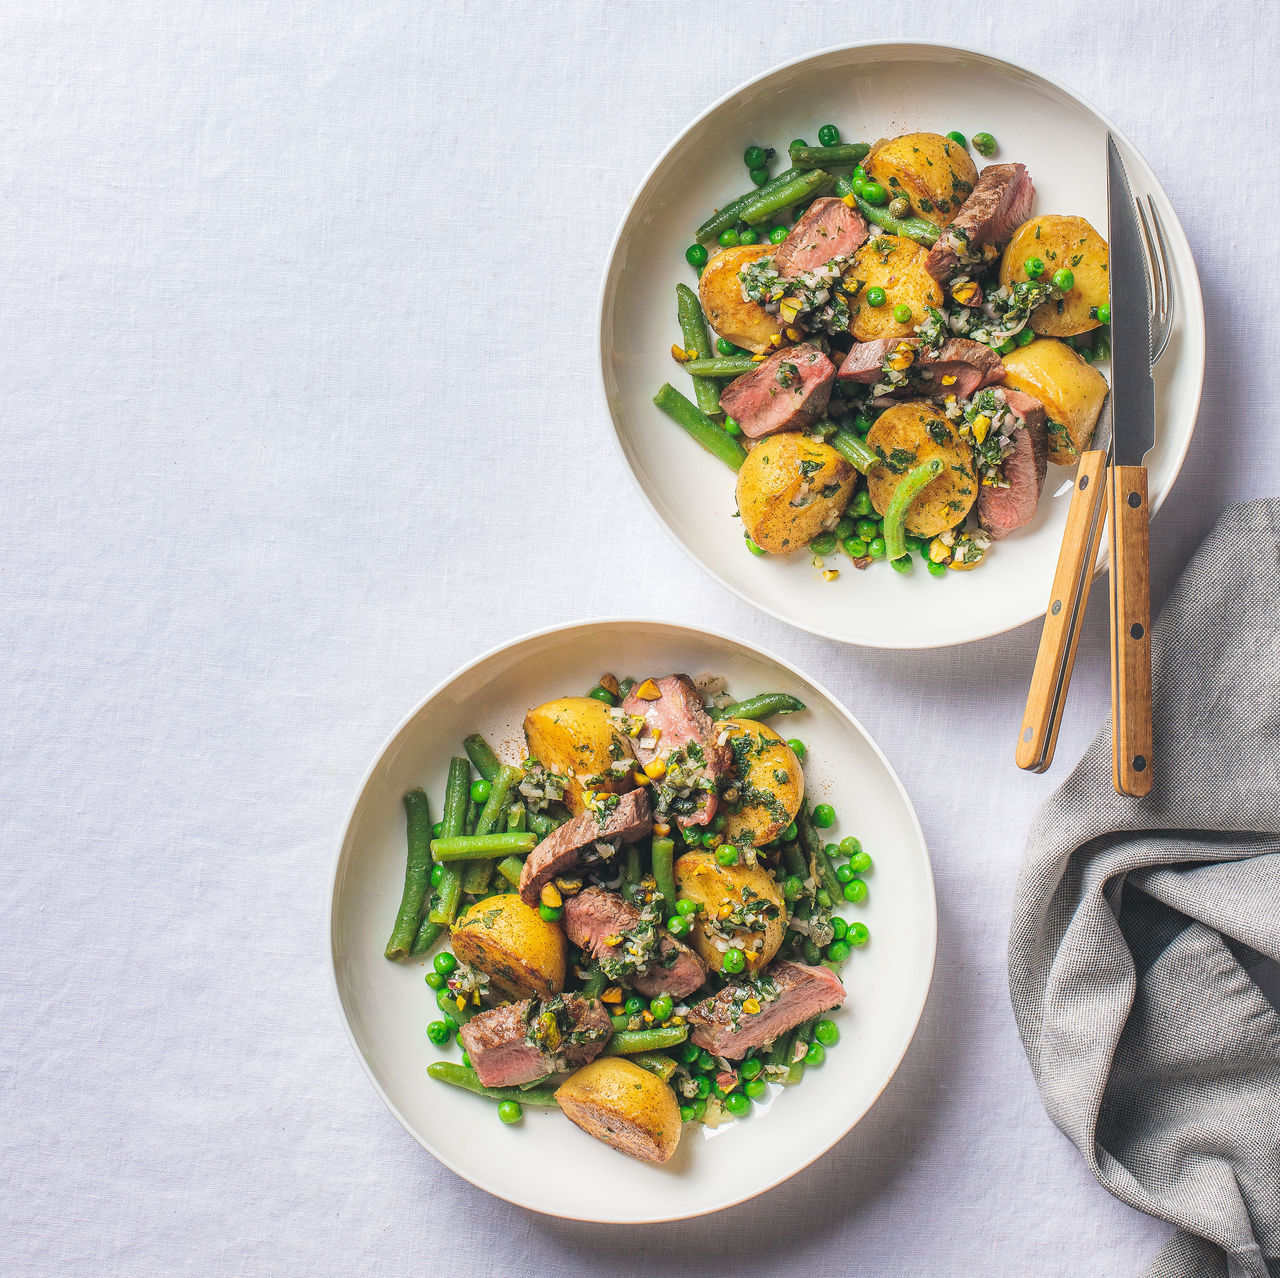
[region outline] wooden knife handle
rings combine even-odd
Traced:
[[[1147,795],[1152,785],[1153,745],[1150,622],[1149,551],[1149,509],[1146,467],[1116,466],[1111,470],[1110,503],[1112,691],[1114,787],[1121,793],[1133,796]]]
[[[1084,616],[1092,573],[1105,522],[1106,500],[1106,453],[1092,450],[1081,457],[1017,745],[1015,759],[1020,768],[1043,773],[1052,761]]]

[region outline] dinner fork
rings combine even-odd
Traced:
[[[1039,773],[1046,771],[1052,761],[1088,599],[1088,593],[1105,523],[1107,485],[1105,479],[1112,455],[1112,406],[1109,396],[1100,417],[1091,450],[1081,456],[1015,755],[1018,767]],[[1157,207],[1149,195],[1136,201],[1147,261],[1151,301],[1151,368],[1156,366],[1170,339],[1176,306],[1172,272],[1169,267],[1167,243]]]

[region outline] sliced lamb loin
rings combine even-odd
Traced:
[[[753,370],[731,381],[721,393],[720,404],[724,411],[736,420],[746,437],[757,438],[784,430],[802,430],[820,417],[827,407],[836,371],[828,357],[815,345],[804,343],[781,349],[768,357]]]
[[[699,956],[668,933],[659,917],[646,923],[640,909],[620,896],[597,887],[590,887],[565,900],[562,923],[569,940],[601,962],[608,978],[631,986],[644,996],[652,998],[664,993],[678,999],[693,993],[705,982],[706,970]],[[639,931],[651,929],[656,937],[657,953],[630,972],[618,970],[627,965],[627,947]]]
[[[458,1037],[482,1085],[489,1087],[514,1086],[540,1078],[550,1073],[587,1064],[601,1053],[612,1033],[612,1021],[600,1000],[588,1000],[575,993],[542,999],[527,999],[477,1014],[459,1030]]]
[[[1035,513],[1046,476],[1048,452],[1046,417],[1043,405],[1033,397],[1015,390],[1002,390],[1005,402],[1023,423],[1012,435],[1014,448],[1004,461],[1003,470],[1008,487],[980,486],[977,501],[977,512],[980,525],[996,540],[1030,522]]]
[[[918,338],[884,339],[854,344],[836,375],[843,380],[873,385],[882,379],[883,362],[899,345],[906,344],[918,353],[910,367],[907,381],[893,391],[874,400],[875,406],[882,407],[899,398],[924,396],[940,398],[953,394],[962,399],[970,397],[980,389],[1001,380],[1006,373],[1000,358],[990,346],[966,338],[954,337],[945,340],[937,351],[922,349]]]
[[[581,862],[583,852],[597,842],[616,841],[628,844],[648,835],[652,828],[652,802],[646,789],[639,789],[619,796],[617,804],[599,817],[592,811],[583,812],[555,829],[530,852],[522,869],[519,886],[520,895],[527,904],[535,906],[539,903],[542,888],[555,877],[573,871]]]
[[[774,253],[774,266],[781,278],[789,279],[821,267],[835,257],[850,255],[866,241],[869,233],[866,221],[857,210],[849,207],[839,198],[825,197],[814,201]]]
[[[764,970],[763,977],[770,979],[776,992],[774,997],[763,997],[751,985],[727,986],[714,996],[701,1001],[688,1014],[692,1041],[714,1054],[735,1060],[768,1043],[819,1013],[841,1005],[847,994],[838,977],[828,967],[804,965],[780,959]],[[756,998],[761,1009],[753,1014],[742,1009],[746,998]]]
[[[836,375],[839,380],[871,385],[881,380],[883,364],[891,351],[904,341],[914,349],[919,343],[917,338],[883,338],[864,342],[855,341],[839,367]]]
[[[1016,230],[1030,215],[1035,189],[1027,169],[1021,163],[989,165],[982,170],[972,192],[963,203],[953,222],[943,231],[926,259],[926,269],[935,280],[945,282],[981,256],[980,250],[989,246],[994,249],[1004,248]]]
[[[632,688],[623,702],[624,713],[645,719],[646,728],[631,744],[642,768],[656,758],[668,761],[676,750],[684,751],[681,769],[715,782],[732,769],[732,756],[727,746],[718,743],[718,731],[704,707],[702,698],[691,678],[684,674],[672,674],[652,681],[661,695],[651,701],[637,694],[644,682]],[[680,827],[705,824],[714,818],[718,805],[718,796],[714,789],[705,792],[698,808],[690,813],[676,815]],[[702,759],[698,760],[691,746],[701,751]]]

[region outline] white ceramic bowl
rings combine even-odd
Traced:
[[[333,978],[347,1032],[376,1089],[405,1128],[440,1161],[481,1188],[527,1208],[558,1216],[610,1222],[664,1221],[714,1211],[762,1192],[799,1171],[843,1136],[869,1108],[900,1064],[925,1003],[935,957],[936,913],[929,857],[914,809],[893,770],[861,726],[831,695],[782,661],[747,643],[672,624],[619,620],[580,623],[531,635],[485,655],[438,687],[397,729],[364,779],[344,834],[334,876],[330,921]],[[671,1163],[658,1167],[631,1160],[589,1137],[556,1111],[528,1110],[520,1127],[502,1127],[492,1103],[427,1078],[429,1062],[459,1053],[429,1044],[424,1028],[440,1014],[424,978],[426,960],[403,966],[386,961],[382,951],[399,902],[406,859],[402,794],[420,784],[438,802],[451,757],[469,732],[482,731],[499,752],[516,758],[525,710],[549,698],[587,690],[605,669],[640,676],[675,671],[723,673],[737,697],[771,689],[798,695],[809,708],[784,723],[810,747],[805,771],[810,793],[836,805],[840,833],[856,833],[876,863],[867,905],[845,911],[867,921],[873,938],[844,968],[850,999],[835,1016],[842,1039],[799,1086],[760,1103],[749,1118],[712,1130],[689,1126]]]
[[[861,573],[847,566],[835,583],[824,582],[806,554],[758,559],[746,551],[735,509],[733,477],[723,464],[706,454],[653,405],[652,396],[667,380],[687,393],[687,378],[669,357],[676,338],[675,283],[694,283],[682,256],[701,220],[747,186],[741,154],[750,142],[782,148],[796,135],[814,142],[819,125],[834,121],[846,140],[870,140],[909,131],[991,131],[1001,144],[996,159],[1026,162],[1037,187],[1036,211],[1082,215],[1106,234],[1105,136],[1115,133],[1135,192],[1153,195],[1167,233],[1179,309],[1169,346],[1157,370],[1157,441],[1147,460],[1153,509],[1162,504],[1180,468],[1194,428],[1203,378],[1205,347],[1203,308],[1194,261],[1175,213],[1153,172],[1119,130],[1081,97],[1055,82],[981,53],[930,44],[896,42],[832,49],[780,66],[732,92],[694,121],[657,162],[633,199],[616,238],[602,286],[600,335],[604,392],[624,458],[647,503],[680,545],[712,576],[751,604],[797,627],[831,638],[878,647],[919,648],[966,642],[998,633],[1040,616],[1046,606],[1069,501],[1072,470],[1053,466],[1033,523],[996,545],[979,571],[935,579],[920,569],[903,576],[880,565]]]

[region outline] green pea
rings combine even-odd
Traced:
[[[767,162],[768,157],[764,148],[758,145],[751,145],[746,148],[743,155],[743,163],[749,169],[759,168]]]
[[[699,1051],[698,1062],[699,1069],[704,1073],[718,1072],[716,1062],[708,1050],[703,1049]]]
[[[701,1049],[696,1044],[689,1040],[686,1040],[678,1046],[678,1055],[680,1060],[687,1065],[693,1063],[698,1058]]]
[[[1008,338],[996,348],[999,354],[1007,354],[1012,352],[1016,347],[1016,342],[1014,338]]]
[[[434,957],[433,966],[436,971],[442,975],[447,976],[457,968],[457,958],[450,952],[446,950],[439,953]]]
[[[828,946],[827,953],[827,957],[833,962],[841,963],[845,961],[849,958],[851,951],[849,944],[843,940],[835,940]]]
[[[808,144],[803,138],[796,138],[791,141],[789,145],[789,149],[804,148],[808,146]]]
[[[866,296],[867,304],[874,308],[878,308],[884,305],[886,300],[886,295],[884,289],[878,286],[873,286],[867,290]]]
[[[748,549],[753,555],[760,556],[764,556],[767,552],[761,547],[748,535],[744,535],[744,540]]]
[[[770,242],[776,245],[781,243],[786,239],[790,232],[790,228],[780,225],[776,225],[770,229],[769,236]]]
[[[847,836],[841,839],[838,849],[839,854],[847,858],[852,856],[861,850],[861,845],[859,840],[853,836]]]
[[[848,926],[844,920],[837,915],[830,920],[834,941],[842,941],[846,935]]]
[[[700,1121],[705,1114],[706,1108],[706,1101],[703,1099],[695,1099],[691,1106],[694,1112],[694,1121]]]
[[[425,978],[426,983],[431,989],[439,990],[443,988],[445,984],[445,977],[439,973],[434,971],[427,971]]]
[[[951,131],[945,135],[949,140],[953,141],[963,148],[968,149],[968,142],[964,134],[957,131]]]
[[[559,921],[563,913],[563,907],[555,907],[544,904],[540,904],[538,908],[540,917],[544,920],[550,922],[554,922]]]
[[[804,1059],[807,1066],[815,1067],[820,1066],[825,1062],[826,1056],[826,1051],[821,1042],[812,1042],[807,1050]]]
[[[749,1113],[752,1107],[751,1101],[743,1092],[732,1092],[726,1096],[723,1102],[724,1108],[735,1117],[740,1117]]]
[[[715,849],[715,860],[719,865],[727,867],[737,865],[739,860],[738,848],[732,844],[726,844]]]
[[[498,1107],[498,1115],[501,1122],[507,1125],[517,1124],[522,1120],[523,1114],[522,1107],[518,1101],[502,1101]]]
[[[681,1105],[679,1109],[680,1116],[682,1123],[694,1121],[694,1116],[695,1112],[692,1106]]]
[[[858,878],[854,878],[844,886],[843,894],[846,901],[854,904],[858,904],[866,900],[868,893],[866,882]]]
[[[828,804],[819,804],[813,810],[812,817],[814,825],[821,829],[828,829],[835,823],[836,815],[833,807]]]
[[[1045,266],[1043,261],[1038,257],[1032,257],[1025,260],[1023,266],[1028,279],[1035,280],[1039,278],[1044,274]]]
[[[1095,308],[1096,317],[1102,325],[1110,324],[1111,316],[1111,309],[1108,303],[1104,303]]]
[[[855,417],[854,427],[858,434],[864,436],[868,433],[874,423],[869,417],[861,414]]]
[[[609,706],[615,706],[619,703],[617,697],[607,689],[599,685],[591,689],[588,696],[601,702]]]
[[[471,1059],[468,1053],[464,1051],[461,1053],[460,1062],[464,1068],[471,1068]]]
[[[1074,276],[1072,271],[1066,268],[1062,268],[1054,272],[1052,278],[1052,282],[1055,288],[1065,293],[1071,290],[1074,285]]]
[[[738,437],[742,435],[742,430],[736,420],[730,417],[726,416],[724,426],[727,433],[733,437]]]
[[[739,242],[739,234],[737,230],[733,228],[728,228],[721,232],[718,238],[718,242],[722,247],[729,248],[738,246]]]
[[[441,838],[443,827],[442,822],[435,822],[432,827],[432,838]]]
[[[490,782],[482,778],[473,782],[470,789],[471,800],[476,804],[481,806],[485,804],[489,797],[491,790]]]
[[[674,1005],[673,1000],[670,996],[665,994],[656,997],[649,1003],[649,1010],[655,1021],[660,1022],[666,1021],[672,1014]]]
[[[758,167],[752,168],[749,172],[750,179],[755,186],[762,186],[769,181],[769,173],[768,168],[762,165]]]
[[[427,1034],[431,1043],[438,1046],[444,1046],[450,1042],[452,1035],[452,1026],[444,1021],[432,1021],[427,1028]]]
[[[801,878],[793,875],[786,878],[783,883],[783,891],[784,899],[788,901],[793,901],[799,898],[803,891],[803,882]]]
[[[854,522],[852,518],[847,515],[843,515],[837,522],[834,529],[834,533],[840,541],[854,534]]]
[[[891,561],[891,565],[893,569],[901,574],[909,573],[912,569],[913,561],[909,554],[905,554],[900,557]]]
[[[835,867],[834,873],[837,880],[843,884],[852,880],[854,873],[846,863]]]
[[[886,545],[883,537],[876,537],[868,543],[868,553],[872,559],[883,559],[886,554]]]
[[[861,193],[864,200],[874,206],[882,206],[888,203],[889,199],[888,193],[884,186],[877,182],[867,181],[864,185]]]
[[[698,1075],[695,1080],[695,1086],[697,1095],[700,1100],[704,1100],[711,1095],[712,1087],[712,1081],[704,1075]]]
[[[851,537],[842,540],[842,547],[851,558],[858,559],[866,557],[868,550],[867,542],[863,539],[855,537]]]
[[[438,887],[440,882],[443,877],[444,867],[439,864],[433,864],[430,875],[430,883],[432,887]]]
[[[912,310],[909,304],[903,303],[898,303],[893,310],[893,317],[896,322],[902,324],[909,322],[912,317]]]
[[[806,757],[807,753],[807,749],[803,742],[798,739],[788,739],[786,743],[799,760],[803,761]]]
[[[721,833],[726,829],[728,822],[725,814],[721,813],[716,816],[710,828],[717,833]]]
[[[672,935],[678,938],[688,936],[692,929],[692,925],[686,917],[680,914],[673,914],[667,922],[667,928]]]
[[[767,1093],[767,1084],[765,1080],[760,1078],[754,1078],[745,1083],[743,1089],[744,1095],[754,1102]]]
[[[814,1035],[817,1042],[825,1047],[833,1046],[839,1040],[839,1030],[835,1022],[828,1019],[823,1019],[818,1021],[814,1029]]]
[[[632,996],[627,999],[623,1005],[624,1011],[630,1015],[635,1015],[641,1012],[645,1009],[645,1001],[637,996]]]
[[[739,1065],[738,1072],[743,1079],[749,1081],[755,1078],[760,1074],[763,1067],[762,1062],[756,1057],[748,1056]]]
[[[988,157],[994,154],[997,148],[997,141],[990,133],[981,132],[973,135],[972,141],[973,149],[983,156]]]
[[[865,541],[869,541],[878,535],[880,531],[880,526],[878,522],[869,518],[860,518],[857,522],[855,528],[858,537]]]
[[[829,910],[832,905],[832,900],[828,891],[824,888],[818,888],[815,894],[815,902],[820,909]]]
[[[850,857],[849,866],[857,875],[865,875],[873,870],[873,861],[869,854],[859,849]]]
[[[732,342],[722,337],[716,339],[716,348],[719,355],[727,357],[733,356],[741,353],[741,349]]]
[[[1018,345],[1025,347],[1035,340],[1036,336],[1035,331],[1028,327],[1024,327],[1017,335],[1016,340]]]
[[[811,965],[815,965],[822,959],[821,951],[814,941],[806,937],[802,943],[801,948],[803,956],[805,962]]]
[[[872,514],[874,509],[869,492],[866,488],[862,488],[855,494],[851,506],[853,513],[858,516],[868,516]]]
[[[833,124],[829,123],[821,126],[818,131],[818,138],[820,146],[834,146],[839,144],[840,138],[840,133],[838,127]]]
[[[686,261],[697,270],[706,265],[709,256],[708,251],[702,244],[693,244],[688,247],[685,252]]]
[[[859,190],[866,184],[869,179],[864,167],[859,164],[854,170],[852,176],[852,182],[855,188]]]
[[[811,540],[809,544],[811,550],[818,555],[826,555],[835,550],[837,542],[835,534],[831,532],[823,532]]]
[[[722,966],[724,971],[733,974],[740,972],[745,968],[745,953],[736,947],[732,947],[723,954]]]
[[[798,828],[796,822],[792,821],[784,831],[782,835],[782,841],[787,843],[794,842],[798,836]]]
[[[680,915],[685,916],[696,914],[700,908],[699,903],[691,898],[682,898],[676,902],[676,909]]]
[[[739,244],[744,245],[753,245],[757,243],[759,239],[759,233],[755,228],[749,227],[739,233]]]
[[[904,538],[904,546],[906,551],[910,554],[918,554],[923,552],[923,544],[919,538],[907,534]]]
[[[946,575],[947,571],[947,564],[930,561],[927,565],[927,569],[930,575],[937,577],[942,577]]]

